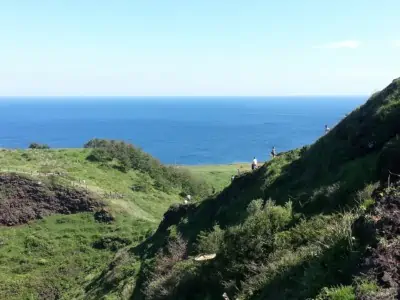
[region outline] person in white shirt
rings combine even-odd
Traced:
[[[329,132],[330,130],[331,129],[327,126],[329,125],[325,125],[325,134]]]
[[[271,153],[272,158],[275,158],[276,156],[276,151],[275,147],[273,147]]]
[[[258,163],[256,157],[253,158],[252,166],[252,170],[255,170],[257,167]]]

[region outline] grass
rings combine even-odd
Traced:
[[[54,177],[60,184],[84,187],[99,195],[104,199],[116,218],[115,222],[109,224],[99,223],[94,220],[92,213],[81,213],[73,215],[54,215],[16,227],[0,227],[0,299],[72,299],[90,297],[90,293],[86,293],[85,287],[92,284],[114,257],[117,250],[127,245],[134,246],[145,240],[156,228],[163,214],[171,204],[182,202],[182,198],[176,193],[165,193],[150,186],[145,192],[133,191],[132,186],[153,181],[149,176],[137,171],[131,170],[125,173],[108,166],[86,160],[91,150],[87,149],[14,150],[0,149],[0,172],[12,172],[21,173],[44,181],[49,177],[45,174],[60,172],[64,175]],[[230,178],[229,171],[230,167],[220,165],[215,168],[208,166],[199,173],[197,167],[186,167],[197,175],[211,182],[217,181],[219,190],[231,182],[224,179],[225,174]],[[130,274],[141,266],[127,257],[122,274]],[[123,198],[112,197],[109,193],[122,194]],[[92,299],[98,299],[95,292]],[[105,292],[100,287],[100,294]]]
[[[136,244],[144,240],[153,228],[153,224],[144,220],[118,215],[115,222],[111,224],[104,224],[96,222],[91,213],[81,213],[74,215],[54,215],[27,225],[9,228],[5,227],[0,228],[0,299],[57,299],[62,296],[66,299],[78,298],[84,294],[84,286],[100,273],[114,256],[116,248],[125,244],[116,244],[116,246],[103,249],[97,249],[92,245],[105,237],[112,239],[123,239],[126,244]]]
[[[146,193],[132,191],[132,186],[143,181],[148,180],[148,176],[136,171],[131,170],[126,173],[120,172],[119,170],[88,161],[86,158],[90,153],[90,149],[63,149],[41,150],[0,150],[0,171],[7,172],[12,172],[25,173],[32,176],[41,177],[46,172],[58,172],[65,173],[66,177],[59,178],[65,183],[69,185],[73,184],[83,186],[96,193],[103,195],[106,193],[116,193],[123,194],[125,198],[105,197],[106,202],[117,212],[127,214],[135,218],[151,221],[156,223],[171,204],[181,201],[180,197],[176,194],[169,194],[153,189]]]
[[[376,286],[369,284],[358,285],[353,281],[359,263],[366,250],[364,245],[352,236],[353,223],[360,215],[365,214],[374,203],[372,194],[381,179],[388,175],[388,168],[393,168],[399,160],[398,144],[400,109],[400,80],[396,80],[380,93],[374,94],[367,103],[353,112],[311,146],[283,153],[257,170],[238,177],[226,189],[221,189],[235,172],[234,166],[225,166],[218,171],[207,166],[193,167],[195,173],[218,186],[222,192],[199,203],[192,209],[169,222],[144,245],[150,250],[143,256],[149,261],[144,263],[141,288],[146,290],[143,299],[167,299],[219,299],[224,291],[232,298],[251,300],[286,299],[328,299],[353,300],[359,293],[373,294]],[[185,254],[182,259],[172,259],[166,245],[177,239],[188,245],[182,252],[192,257],[203,253],[216,252],[216,258],[201,265],[193,263]],[[155,253],[155,258],[149,260],[150,253]]]
[[[117,216],[117,222],[107,225],[94,223],[91,213],[71,216],[54,216],[19,227],[1,229],[0,258],[1,266],[0,285],[2,293],[0,298],[13,299],[56,299],[59,293],[63,298],[159,300],[176,299],[208,300],[219,299],[224,291],[232,298],[251,300],[286,299],[325,299],[352,300],[360,296],[373,297],[382,291],[373,279],[357,279],[359,264],[368,247],[353,232],[355,220],[367,213],[374,204],[373,192],[394,161],[398,161],[398,142],[400,110],[400,81],[395,81],[388,88],[372,96],[367,103],[352,113],[328,133],[311,146],[283,153],[254,172],[247,172],[231,181],[238,168],[247,171],[251,166],[245,164],[221,166],[182,166],[214,186],[216,194],[190,205],[176,205],[169,210],[155,234],[143,241],[170,204],[183,201],[176,193],[164,193],[150,186],[146,192],[133,192],[131,186],[151,179],[136,171],[121,172],[111,167],[86,161],[87,150],[56,150],[0,151],[0,163],[3,169],[16,168],[36,176],[38,171],[55,170],[68,173],[62,180],[88,184],[88,189],[98,193],[114,191],[126,195],[121,199],[105,199]],[[215,259],[198,263],[192,259],[198,255],[216,253]],[[129,244],[112,258],[114,251]]]
[[[214,165],[210,165],[188,166],[181,166],[191,171],[195,175],[204,180],[214,187],[216,191],[221,191],[231,183],[232,176],[238,175],[238,168],[240,173],[249,172],[251,171],[251,167],[250,163],[234,163],[236,164]]]

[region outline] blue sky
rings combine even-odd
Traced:
[[[97,96],[188,95],[237,95],[348,94],[369,94],[383,87],[396,77],[400,77],[400,0],[340,0],[330,1],[312,0],[270,1],[200,0],[95,1],[89,0],[82,1],[68,0],[50,1],[30,0],[10,1],[2,0],[0,12],[0,95],[44,96],[55,95]]]

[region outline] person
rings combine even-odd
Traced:
[[[253,158],[252,166],[252,170],[255,170],[257,167],[258,163],[256,157]]]
[[[187,195],[186,197],[187,201],[191,201],[191,195]]]
[[[233,182],[235,178],[235,175],[232,175],[231,180]]]
[[[276,156],[276,151],[275,147],[273,147],[271,153],[272,158],[275,158]]]
[[[330,130],[331,129],[327,126],[329,125],[325,125],[325,134],[329,132]]]

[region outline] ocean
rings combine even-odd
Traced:
[[[333,127],[347,114],[367,100],[367,96],[309,96],[294,97],[212,97],[114,98],[110,97],[94,98],[0,98],[0,148],[27,148],[31,142],[45,143],[53,148],[78,148],[93,137],[124,140],[137,146],[168,164],[220,164],[250,161],[255,156],[261,161],[268,159],[271,149],[274,145],[278,152],[288,150],[312,143],[324,133],[324,124]]]

